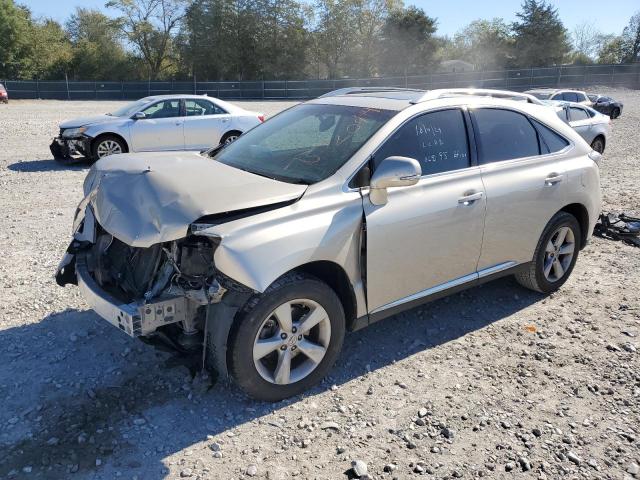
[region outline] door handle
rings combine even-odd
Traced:
[[[464,206],[468,206],[471,205],[478,200],[482,199],[484,195],[485,194],[481,191],[477,192],[466,195],[458,199],[458,203]]]
[[[560,174],[554,173],[550,173],[545,180],[545,185],[548,186],[552,186],[559,183],[563,181],[563,176]]]
[[[183,122],[181,121],[177,121],[176,120],[175,125],[178,126],[182,125]]]

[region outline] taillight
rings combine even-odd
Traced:
[[[264,122],[265,120],[265,116],[264,114],[260,114],[259,113],[258,118],[260,122]]]

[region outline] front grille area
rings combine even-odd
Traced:
[[[162,257],[161,245],[154,245],[148,248],[130,247],[109,234],[103,233],[98,236],[95,244],[92,249],[90,270],[98,284],[117,298],[127,303],[143,298],[145,293],[150,290],[155,275]]]

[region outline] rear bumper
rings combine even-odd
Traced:
[[[152,302],[146,303],[142,300],[126,304],[121,302],[103,290],[91,277],[87,268],[85,254],[78,253],[75,260],[75,267],[78,285],[85,300],[96,313],[108,322],[132,337],[144,336],[153,332],[160,326],[190,319],[193,314],[190,310],[189,301],[183,296],[159,298]]]

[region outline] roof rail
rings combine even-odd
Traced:
[[[319,98],[334,96],[348,95],[353,94],[361,93],[392,92],[427,92],[422,89],[417,89],[397,87],[382,87],[348,87],[335,90],[326,93],[318,97]]]
[[[516,99],[530,103],[541,105],[541,101],[532,95],[524,93],[505,90],[469,88],[455,88],[451,89],[439,89],[429,91],[414,103],[419,103],[427,100],[431,100],[441,98],[459,96],[474,96],[489,97],[505,99]]]

